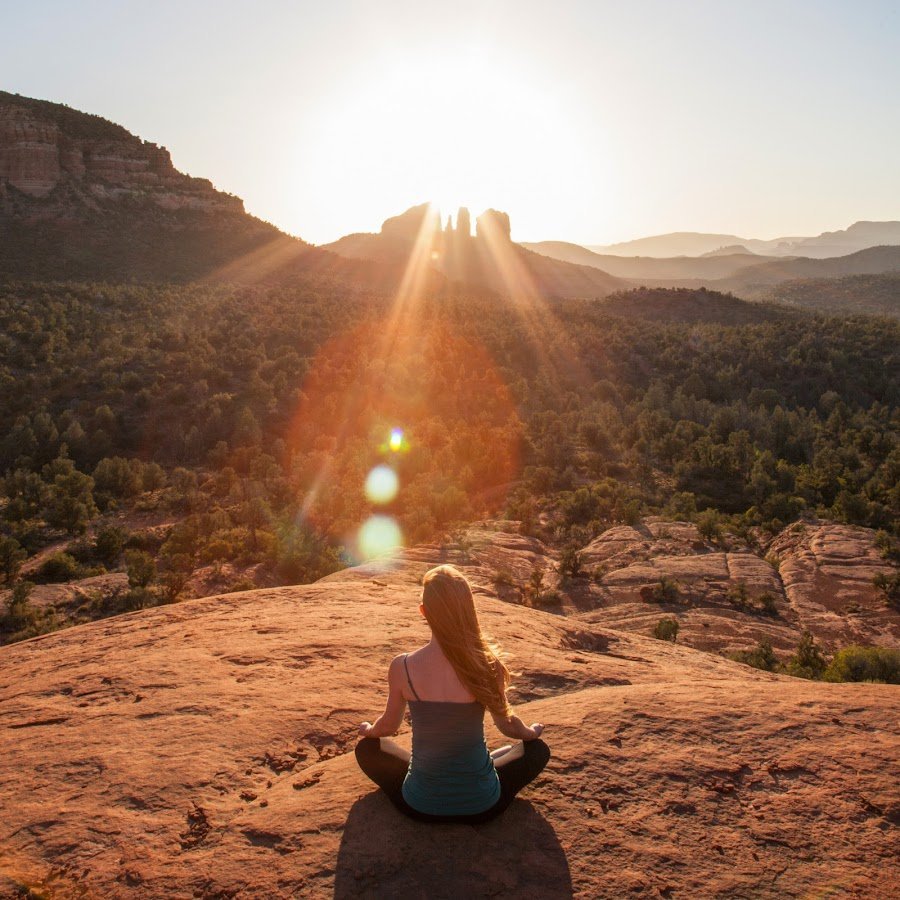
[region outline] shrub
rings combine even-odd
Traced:
[[[34,575],[40,583],[57,583],[70,581],[79,577],[81,573],[81,568],[75,558],[68,553],[60,552],[51,556],[43,562]]]
[[[741,610],[745,610],[749,604],[749,598],[745,582],[741,581],[729,586],[726,593],[727,600]]]
[[[759,641],[756,647],[751,650],[737,651],[728,655],[731,659],[761,670],[773,672],[778,668],[778,660],[774,653],[771,643],[764,639]]]
[[[58,626],[54,611],[47,612],[34,608],[28,600],[34,587],[33,583],[25,581],[15,585],[7,599],[5,610],[0,615],[0,643],[10,643],[55,630]]]
[[[823,674],[823,680],[834,682],[879,682],[891,684],[900,684],[900,650],[880,647],[867,647],[852,645],[837,652]]]
[[[879,573],[873,578],[872,582],[874,586],[883,592],[887,604],[896,611],[900,611],[900,571],[889,576],[884,573]]]
[[[569,544],[564,549],[562,553],[559,568],[562,575],[567,578],[578,578],[582,573],[582,558],[575,545]]]
[[[662,576],[657,584],[653,586],[652,595],[653,599],[657,602],[676,602],[681,595],[681,590],[677,582],[668,576]]]
[[[723,535],[722,518],[720,514],[716,509],[708,508],[698,515],[696,523],[699,535],[710,542],[716,543],[721,540]]]
[[[471,540],[468,535],[467,530],[460,529],[453,532],[451,536],[452,541],[455,545],[463,561],[467,562],[470,561],[473,545]]]
[[[778,616],[778,612],[776,602],[774,595],[767,591],[759,595],[757,599],[760,604],[762,612],[767,615],[774,617]]]
[[[94,485],[99,499],[102,498],[102,505],[107,505],[109,498],[125,498],[132,497],[139,493],[142,488],[142,472],[143,466],[139,460],[130,460],[120,457],[108,457],[100,460],[93,472]]]
[[[816,680],[820,678],[827,667],[819,647],[809,631],[803,631],[796,653],[789,661],[787,667],[787,672],[793,676]]]
[[[22,564],[27,557],[27,553],[15,538],[0,535],[0,579],[10,583],[14,581]]]
[[[562,596],[558,591],[552,590],[544,590],[535,599],[535,605],[539,607],[556,606],[560,605],[562,602]]]
[[[510,587],[515,586],[515,581],[511,573],[506,569],[499,569],[494,573],[493,580],[494,586],[508,586]]]
[[[97,557],[104,563],[109,566],[115,565],[123,550],[128,538],[127,531],[117,526],[107,526],[100,529],[95,537],[94,548]]]
[[[239,592],[257,589],[257,585],[250,577],[241,577],[227,588],[225,592],[230,593]]]
[[[145,588],[152,582],[156,575],[156,565],[152,556],[144,551],[136,550],[128,550],[125,555],[126,564],[129,586],[133,589],[140,589]]]
[[[562,597],[557,591],[544,589],[544,569],[539,563],[535,561],[525,593],[526,602],[535,607],[557,605],[562,602]]]
[[[679,624],[677,620],[673,618],[662,618],[656,624],[653,630],[653,636],[658,639],[668,641],[675,643],[679,629]]]

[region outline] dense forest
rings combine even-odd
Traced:
[[[890,316],[900,319],[900,272],[888,272],[883,274],[851,275],[838,278],[799,279],[782,282],[770,290],[770,297],[779,302],[808,309],[832,312],[840,311]]]
[[[2,629],[21,636],[55,625],[26,614],[28,586],[18,575],[26,559],[48,547],[28,581],[63,581],[117,569],[128,573],[128,589],[97,614],[177,599],[198,568],[229,564],[235,573],[231,588],[308,581],[364,557],[358,529],[375,512],[396,521],[405,544],[451,537],[454,527],[478,517],[503,514],[558,545],[583,544],[611,525],[654,512],[700,522],[711,531],[777,531],[807,512],[900,535],[900,323],[890,318],[827,316],[756,304],[750,317],[740,301],[707,291],[651,292],[668,306],[665,321],[633,314],[640,291],[607,305],[584,301],[508,301],[492,293],[444,289],[413,304],[311,281],[291,287],[139,286],[75,283],[10,283],[0,289],[0,580],[18,586]],[[367,474],[381,464],[397,473],[397,496],[374,499],[364,491]]]

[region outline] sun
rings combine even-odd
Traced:
[[[570,174],[573,140],[558,101],[552,100],[547,89],[510,65],[500,54],[462,53],[399,58],[390,65],[359,80],[339,96],[330,98],[319,119],[315,165],[330,189],[330,200],[351,216],[355,209],[371,209],[373,220],[368,230],[375,230],[382,219],[429,199],[447,217],[466,205],[474,216],[490,206],[514,211],[526,202],[545,202],[562,188]]]

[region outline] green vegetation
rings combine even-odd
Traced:
[[[823,673],[823,680],[838,682],[879,682],[891,684],[900,684],[900,650],[880,647],[864,647],[853,645],[838,651]]]
[[[58,626],[53,611],[46,612],[33,606],[29,599],[34,586],[32,582],[20,581],[12,588],[6,600],[5,608],[0,615],[0,643],[9,643],[52,631]]]
[[[679,629],[679,624],[677,620],[673,618],[662,618],[655,625],[653,631],[653,636],[658,639],[675,643]]]
[[[424,299],[388,353],[381,338],[393,298],[323,277],[278,287],[7,283],[0,292],[0,581],[14,583],[24,558],[53,542],[75,538],[65,551],[83,572],[126,568],[126,549],[151,555],[157,574],[139,589],[158,600],[176,600],[198,569],[231,564],[239,581],[252,569],[271,583],[314,579],[352,561],[355,530],[373,510],[361,489],[367,471],[390,456],[384,444],[392,427],[404,428],[404,450],[391,457],[402,489],[384,510],[399,522],[405,543],[436,540],[480,516],[503,514],[561,551],[564,578],[582,574],[577,549],[605,530],[655,512],[695,522],[706,540],[724,545],[755,527],[774,534],[806,512],[882,530],[888,550],[900,534],[900,416],[897,411],[900,323],[871,318],[788,315],[766,308],[745,321],[660,321],[612,314],[599,303],[560,301],[537,324],[492,294],[454,289]],[[160,541],[129,522],[132,513],[176,524]]]
[[[779,667],[779,662],[773,650],[771,643],[764,639],[759,641],[756,647],[751,650],[739,651],[729,654],[730,658],[752,667],[766,671],[775,672]]]
[[[878,573],[873,579],[873,585],[883,593],[887,605],[894,610],[900,612],[900,572],[895,572],[889,575],[882,573]]]
[[[652,589],[652,599],[657,602],[675,603],[681,598],[681,589],[678,583],[673,579],[664,575]]]
[[[821,678],[826,668],[827,664],[820,647],[816,643],[813,637],[808,631],[804,631],[801,636],[796,653],[787,661],[786,672],[791,675],[809,679],[817,679]]]
[[[755,649],[727,654],[731,659],[762,670],[792,675],[796,677],[833,682],[879,682],[900,685],[900,650],[891,648],[851,646],[838,650],[830,662],[826,662],[821,650],[808,632],[804,632],[795,653],[785,662],[780,661],[767,640],[761,640]]]
[[[776,656],[769,641],[762,639],[754,649],[727,654],[731,659],[762,670],[780,673],[813,680],[822,680],[832,682],[877,682],[900,685],[900,650],[881,647],[866,647],[854,645],[840,649],[834,655],[830,662],[826,661],[822,651],[809,632],[804,632],[794,654],[782,663]]]
[[[854,275],[832,278],[797,279],[780,283],[772,288],[769,295],[774,300],[794,306],[822,311],[849,312],[900,317],[900,272],[887,272],[882,274]]]
[[[564,578],[571,579],[577,578],[584,574],[582,566],[582,558],[578,550],[577,546],[570,544],[563,548],[560,560],[559,568],[560,572]]]

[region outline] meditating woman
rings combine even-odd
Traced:
[[[420,612],[431,627],[431,641],[414,652],[394,657],[388,672],[389,694],[384,712],[374,724],[362,722],[356,756],[363,772],[384,790],[396,808],[419,821],[476,823],[490,820],[505,810],[517,793],[543,770],[551,753],[541,737],[543,724],[526,725],[512,713],[506,694],[510,673],[481,631],[470,586],[464,576],[452,566],[442,565],[425,574]],[[485,709],[489,710],[500,732],[520,742],[489,752],[485,741],[483,723]],[[412,720],[412,754],[386,737],[398,731],[408,702]]]

